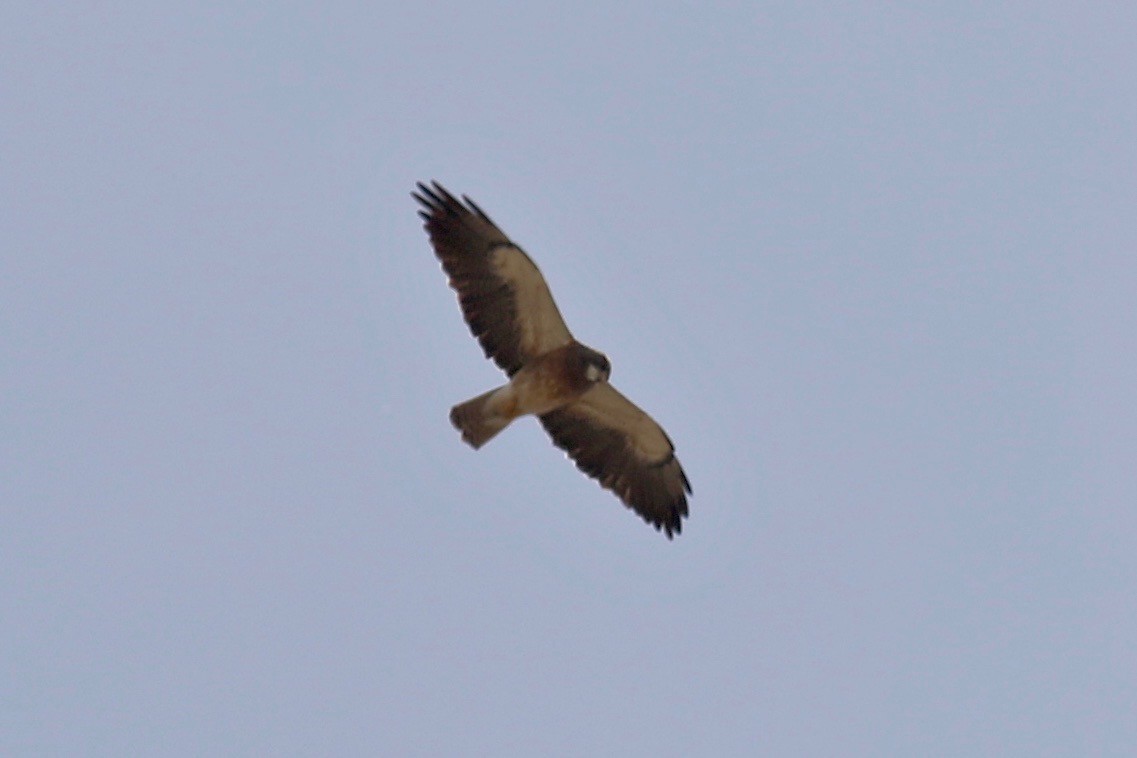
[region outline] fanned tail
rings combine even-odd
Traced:
[[[450,415],[451,422],[462,434],[462,439],[476,449],[480,448],[505,428],[513,419],[494,413],[488,400],[499,390],[495,389],[452,407]]]

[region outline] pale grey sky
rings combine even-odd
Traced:
[[[1128,755],[1137,741],[1137,306],[1137,10],[1128,4],[514,3],[15,3],[0,8],[0,747],[4,755]],[[475,454],[447,423],[448,407],[502,381],[468,333],[408,196],[415,181],[432,179],[475,199],[541,266],[574,333],[612,358],[614,383],[667,427],[696,490],[683,534],[670,544],[571,466],[532,420],[518,424]]]

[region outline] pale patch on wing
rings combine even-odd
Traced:
[[[521,336],[521,349],[530,358],[538,356],[569,343],[573,339],[557,307],[546,282],[539,270],[529,257],[517,246],[510,244],[496,246],[491,250],[490,257],[493,270],[514,292],[515,316]]]
[[[673,445],[664,431],[652,418],[615,389],[611,384],[604,383],[595,386],[581,397],[574,405],[573,412],[593,418],[598,424],[624,434],[628,443],[645,462],[656,463],[666,460],[673,454]]]

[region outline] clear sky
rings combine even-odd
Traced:
[[[1137,738],[1137,12],[1133,3],[227,3],[7,3],[0,10],[0,747],[3,755],[874,755],[1131,755]],[[683,534],[670,543],[576,470],[528,418],[475,454],[447,423],[449,406],[503,381],[468,333],[408,195],[415,181],[434,179],[475,199],[541,266],[575,335],[612,358],[614,383],[667,428],[696,490]]]

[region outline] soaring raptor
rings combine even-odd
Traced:
[[[466,442],[478,449],[521,415],[536,415],[556,445],[576,462],[577,467],[614,493],[647,522],[670,537],[681,532],[682,520],[688,513],[687,494],[693,491],[663,428],[609,384],[610,365],[607,357],[575,340],[563,320],[540,271],[524,251],[512,242],[468,196],[461,202],[435,181],[431,187],[419,182],[413,196],[422,206],[420,212],[432,245],[457,295],[465,319],[487,355],[511,377],[508,383],[453,407],[449,417]]]

